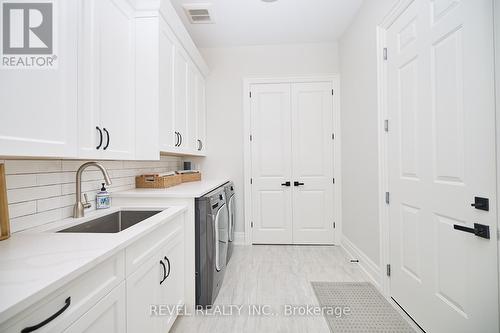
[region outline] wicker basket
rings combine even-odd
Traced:
[[[182,179],[181,175],[160,176],[157,174],[149,174],[136,177],[136,188],[168,188],[182,183]]]
[[[201,173],[199,172],[195,173],[188,173],[180,174],[180,175],[182,179],[182,183],[200,181],[201,179]]]

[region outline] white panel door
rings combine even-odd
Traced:
[[[296,83],[291,85],[292,143],[292,159],[293,201],[293,244],[333,244],[334,240],[333,183],[333,147],[332,143],[333,123],[333,108],[332,83],[326,82],[318,83]]]
[[[63,332],[68,333],[122,333],[126,331],[126,293],[125,282],[122,282],[119,286],[114,289],[102,299],[93,307],[75,322],[66,330]]]
[[[79,156],[86,158],[133,159],[135,150],[135,86],[134,82],[135,64],[134,50],[135,36],[134,12],[129,3],[125,1],[99,0],[83,1],[81,12],[81,57],[79,73],[80,87],[79,126]]]
[[[390,124],[388,157],[389,161],[391,297],[427,332],[498,332],[498,295],[495,154],[495,129],[492,0],[415,0],[388,30],[388,99]],[[475,222],[489,227],[491,240],[455,229],[455,226],[473,228]],[[476,196],[489,198],[491,204],[488,212],[470,207]]]
[[[9,69],[1,70],[0,77],[0,156],[76,157],[77,151],[77,21],[77,1],[57,1],[54,20],[58,25],[56,37],[58,45],[58,67],[54,69]]]
[[[253,224],[252,235],[253,243],[284,244],[292,244],[292,187],[283,185],[291,181],[292,171],[291,123],[290,100],[290,84],[263,84],[252,86],[251,113],[252,143],[252,208]]]

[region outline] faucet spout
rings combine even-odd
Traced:
[[[81,184],[82,174],[85,169],[92,166],[98,168],[102,173],[106,184],[111,186],[112,182],[111,179],[106,169],[100,164],[96,162],[87,162],[80,166],[76,174],[76,202],[74,208],[74,215],[73,213],[74,218],[79,218],[84,217],[84,209],[90,207],[90,203],[86,202],[87,203],[82,203],[81,192]]]

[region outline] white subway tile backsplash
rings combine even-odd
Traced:
[[[62,167],[62,160],[5,160],[6,175],[17,174],[28,174],[44,172],[54,172],[61,171]]]
[[[75,199],[75,181],[77,169],[87,161],[83,160],[29,160],[9,159],[0,161],[6,165],[9,211],[11,222],[11,231],[15,232],[35,227],[72,216]],[[160,161],[100,161],[108,171],[112,180],[113,184],[106,187],[112,192],[131,189],[135,187],[135,176],[147,173],[162,173],[182,168],[180,157],[162,156]],[[102,172],[95,168],[87,168],[82,176],[82,193],[86,193],[93,209],[95,209],[95,197],[103,182]]]
[[[36,213],[36,202],[34,201],[29,201],[27,202],[26,202],[14,204],[9,205],[9,216],[11,219],[23,216],[34,214]]]
[[[26,188],[17,189],[9,190],[7,191],[8,201],[9,204],[22,202],[52,197],[59,196],[61,195],[61,185],[53,185],[51,186],[46,186]]]
[[[7,189],[14,189],[19,188],[32,187],[37,185],[37,178],[36,174],[27,174],[23,175],[7,175],[6,177]]]

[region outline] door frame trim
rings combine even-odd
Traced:
[[[390,299],[390,278],[385,274],[387,270],[381,269],[390,263],[389,212],[389,207],[386,203],[386,192],[389,191],[388,180],[388,158],[387,154],[388,148],[388,141],[387,132],[385,132],[385,121],[388,117],[387,94],[387,67],[384,58],[384,50],[387,46],[387,31],[396,20],[415,0],[400,0],[394,6],[377,26],[376,30],[377,36],[377,81],[378,107],[378,156],[379,178],[378,182],[379,192],[378,200],[379,210],[379,238],[380,268],[380,290],[387,299]]]
[[[263,77],[259,78],[247,77],[243,78],[243,107],[244,125],[243,132],[244,154],[244,210],[245,232],[245,244],[252,245],[252,234],[251,230],[252,214],[252,194],[250,180],[252,176],[251,161],[251,145],[250,141],[251,129],[251,110],[250,87],[254,84],[301,83],[314,82],[331,82],[334,88],[334,94],[333,113],[334,121],[333,128],[335,135],[333,147],[334,163],[333,161],[335,183],[334,188],[334,216],[336,227],[334,230],[334,245],[340,245],[342,232],[342,209],[341,195],[342,191],[341,166],[341,137],[340,114],[340,74],[319,74],[321,75],[277,77]]]

